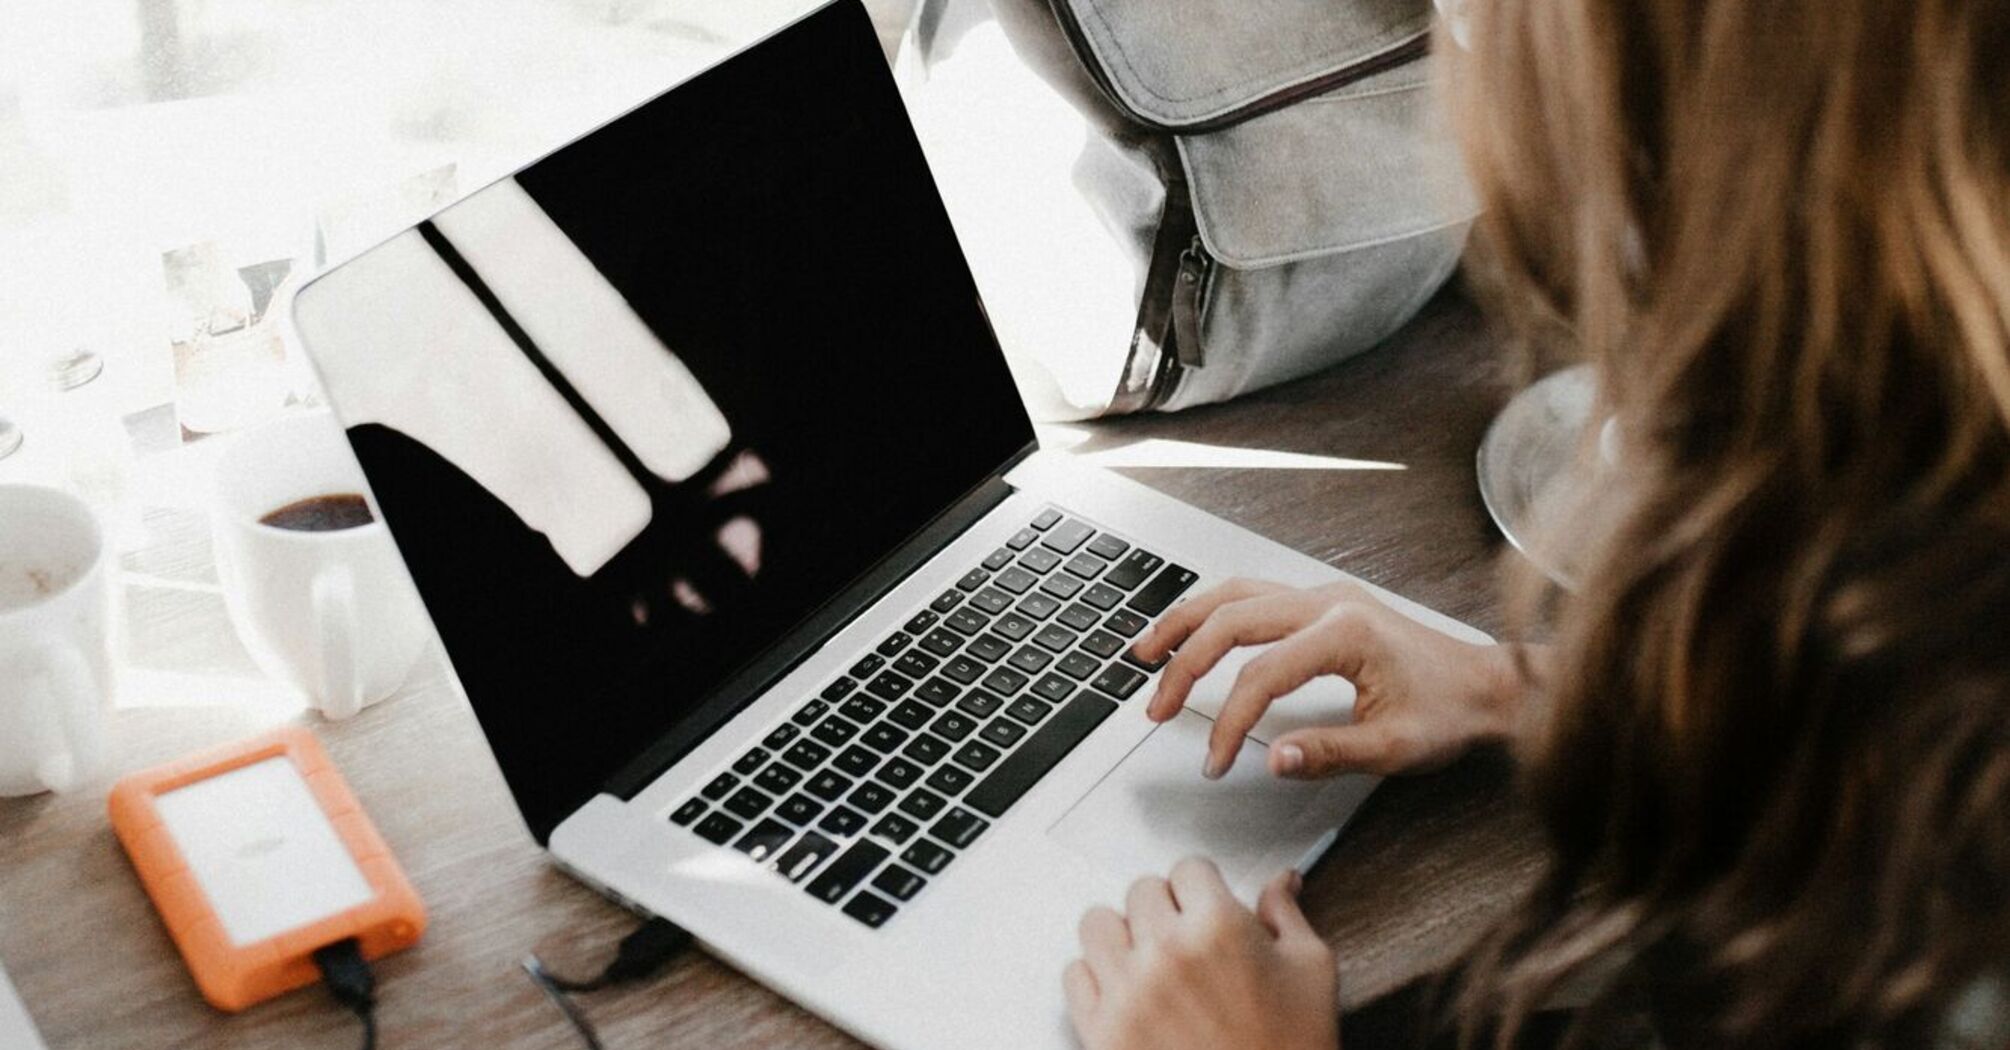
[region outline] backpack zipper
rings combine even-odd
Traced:
[[[1191,123],[1174,125],[1148,119],[1123,102],[1091,47],[1068,0],[1049,0],[1049,6],[1080,63],[1109,103],[1134,124],[1159,134],[1182,135],[1201,134],[1221,130],[1422,58],[1429,50],[1429,36],[1427,32],[1377,55],[1259,97],[1222,115]]]
[[[1173,290],[1172,317],[1174,332],[1174,347],[1180,364],[1186,367],[1199,368],[1205,365],[1205,353],[1201,330],[1202,305],[1213,263],[1201,237],[1196,233],[1188,248],[1180,255],[1178,276]]]

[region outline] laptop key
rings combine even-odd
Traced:
[[[928,787],[946,796],[955,796],[975,781],[974,775],[951,762],[939,767],[925,782]]]
[[[960,685],[969,685],[982,676],[985,670],[984,665],[966,655],[949,658],[942,670],[942,676]]]
[[[1107,659],[1123,649],[1125,644],[1123,639],[1108,631],[1099,629],[1089,633],[1081,642],[1081,649],[1099,658]]]
[[[806,771],[815,769],[831,756],[831,750],[822,746],[806,740],[797,742],[782,755],[784,760],[797,767]]]
[[[852,745],[837,757],[833,765],[843,772],[855,776],[863,776],[872,771],[880,762],[880,755],[859,745]]]
[[[1053,656],[1045,650],[1032,646],[1025,646],[1016,651],[1008,661],[1010,666],[1028,674],[1037,674],[1046,668],[1053,660]]]
[[[954,701],[962,690],[943,678],[937,677],[924,682],[915,692],[915,697],[938,709]]]
[[[910,735],[907,731],[888,723],[876,723],[865,732],[862,743],[883,754],[890,754],[907,742]]]
[[[1197,573],[1178,565],[1168,565],[1135,593],[1126,604],[1130,608],[1148,617],[1159,615],[1197,581]]]
[[[1036,585],[1038,577],[1024,569],[1014,566],[999,573],[995,580],[997,587],[1014,595],[1022,595]]]
[[[953,611],[946,621],[949,628],[966,636],[974,635],[985,629],[989,624],[989,618],[976,609],[964,608]]]
[[[907,647],[913,640],[911,636],[903,632],[896,632],[885,639],[876,647],[875,652],[882,657],[891,658]]]
[[[1041,540],[1042,545],[1062,555],[1072,554],[1096,532],[1093,528],[1077,520],[1071,519],[1050,530]]]
[[[1033,642],[1055,653],[1064,652],[1072,646],[1079,636],[1057,624],[1049,624],[1033,636]]]
[[[1155,672],[1164,667],[1171,657],[1170,653],[1162,655],[1156,659],[1148,661],[1138,657],[1134,651],[1126,651],[1123,656],[1124,662],[1147,672]]]
[[[1052,615],[1061,608],[1061,602],[1047,595],[1036,593],[1027,597],[1019,603],[1015,610],[1020,614],[1036,621],[1043,620]]]
[[[950,745],[938,738],[924,732],[918,735],[902,749],[902,754],[924,765],[932,765],[950,752]]]
[[[880,927],[897,913],[897,906],[869,892],[861,891],[841,908],[844,914],[875,930]]]
[[[786,745],[800,735],[801,730],[797,725],[785,723],[774,728],[763,740],[763,746],[770,750],[776,750]]]
[[[1095,578],[1108,566],[1108,562],[1088,551],[1084,551],[1069,559],[1065,566],[1066,572],[1085,580]]]
[[[980,735],[983,740],[1001,749],[1009,749],[1025,736],[1028,730],[1017,721],[1007,718],[987,723]]]
[[[941,663],[940,659],[925,652],[910,651],[901,655],[893,664],[894,671],[911,678],[920,679],[933,672]]]
[[[825,808],[823,804],[801,793],[795,793],[778,805],[776,812],[782,819],[798,825],[806,825],[822,813]]]
[[[821,700],[812,700],[807,703],[792,716],[792,721],[801,726],[809,726],[829,710],[829,705]]]
[[[971,596],[969,606],[988,615],[997,615],[1009,607],[1013,601],[1011,595],[994,587],[988,587]]]
[[[1121,700],[1127,699],[1136,692],[1146,679],[1146,674],[1136,669],[1120,663],[1111,665],[1091,683],[1093,687]]]
[[[889,813],[882,817],[873,825],[870,834],[884,839],[897,845],[905,843],[919,831],[919,825],[898,813]]]
[[[774,794],[779,794],[788,791],[801,781],[803,774],[783,764],[778,763],[765,768],[752,782],[762,789]]]
[[[743,787],[722,803],[722,807],[736,815],[750,820],[761,816],[773,801],[771,797],[752,787]]]
[[[1049,672],[1033,685],[1032,693],[1054,703],[1060,703],[1068,699],[1076,689],[1072,680],[1056,673]]]
[[[933,711],[927,706],[913,699],[901,701],[888,716],[889,721],[909,730],[919,730],[933,717]]]
[[[1112,701],[1085,691],[1060,710],[1057,715],[1014,750],[1010,756],[965,796],[964,803],[968,808],[994,819],[1000,816],[1064,758],[1118,706]]]
[[[973,689],[967,693],[956,704],[956,708],[977,719],[981,720],[989,717],[1003,706],[1003,701],[996,696],[982,689]]]
[[[981,564],[983,569],[994,572],[1011,563],[1015,552],[1008,548],[1000,548],[987,556]]]
[[[959,849],[966,849],[989,825],[987,821],[960,808],[952,808],[929,828],[929,835]]]
[[[947,800],[924,787],[917,788],[904,797],[899,804],[899,809],[920,820],[925,821],[931,819],[947,805]]]
[[[977,726],[976,722],[959,712],[949,711],[941,715],[930,728],[931,732],[952,742],[962,740],[976,730]]]
[[[839,713],[860,724],[871,722],[886,710],[887,706],[886,702],[865,696],[857,696],[846,702],[839,709]]]
[[[857,687],[857,681],[848,677],[840,677],[824,688],[820,695],[824,700],[832,702],[840,701]]]
[[[903,852],[900,858],[902,862],[929,875],[939,874],[953,858],[954,853],[924,838],[916,841]]]
[[[859,726],[835,714],[828,717],[811,731],[811,736],[825,744],[836,747],[845,745],[857,735]]]
[[[1038,538],[1038,533],[1030,528],[1021,530],[1007,541],[1007,546],[1014,551],[1022,550],[1036,542]]]
[[[711,800],[717,800],[727,795],[739,784],[739,778],[729,773],[722,773],[717,776],[701,790],[702,797]]]
[[[717,845],[725,845],[745,827],[743,823],[724,813],[715,811],[697,823],[693,830],[701,837]]]
[[[1108,630],[1127,638],[1135,637],[1149,622],[1146,618],[1128,610],[1119,610],[1110,614],[1103,624]]]
[[[1087,550],[1092,552],[1105,559],[1113,560],[1122,556],[1130,548],[1126,542],[1107,533],[1098,536],[1088,544]]]
[[[891,671],[883,671],[871,681],[867,688],[869,692],[888,700],[896,700],[904,696],[913,685],[913,680]]]
[[[983,679],[983,686],[993,692],[1001,696],[1010,696],[1026,685],[1029,680],[1027,676],[1009,668],[999,666]]]
[[[903,625],[903,633],[918,637],[924,634],[934,627],[939,620],[939,615],[931,610],[924,609],[913,616]]]
[[[836,843],[812,830],[804,833],[794,846],[775,861],[774,868],[791,882],[799,882],[838,850]]]
[[[973,740],[965,743],[955,754],[954,761],[975,772],[981,773],[997,761],[1000,756],[1000,752],[988,745],[979,741]]]
[[[707,808],[702,798],[692,797],[671,814],[669,818],[672,823],[679,826],[688,826]]]
[[[946,614],[962,602],[964,595],[960,590],[951,589],[938,596],[935,600],[931,602],[930,609],[940,614]]]
[[[875,779],[896,790],[903,790],[919,780],[923,772],[922,768],[903,758],[894,758],[883,764],[875,775]]]
[[[1101,621],[1102,613],[1091,606],[1078,602],[1069,606],[1059,614],[1058,622],[1076,630],[1085,631],[1095,627]]]
[[[867,877],[879,864],[890,856],[889,851],[871,842],[861,841],[853,844],[807,886],[807,892],[826,903],[835,904]]]
[[[1123,601],[1124,593],[1104,583],[1097,583],[1090,586],[1082,595],[1082,600],[1100,610],[1108,611],[1114,608]]]
[[[1051,508],[1043,510],[1029,525],[1033,530],[1046,531],[1059,522],[1062,516],[1060,512]]]
[[[752,829],[734,843],[734,847],[756,861],[764,861],[775,855],[796,836],[796,830],[774,819],[766,819],[761,821]]]
[[[854,810],[841,805],[832,808],[818,824],[818,829],[842,836],[851,836],[863,829],[867,819]]]
[[[1030,635],[1037,626],[1035,621],[1017,612],[1012,612],[1000,617],[993,626],[998,635],[1012,642],[1018,642]]]
[[[1043,547],[1034,547],[1019,558],[1019,565],[1036,574],[1044,574],[1063,562],[1061,556]]]
[[[1105,578],[1105,582],[1124,590],[1132,590],[1147,579],[1164,564],[1163,559],[1150,552],[1140,549],[1132,552],[1112,569]]]
[[[1071,575],[1057,574],[1041,582],[1040,589],[1050,595],[1062,601],[1072,598],[1084,588],[1082,581]]]
[[[1079,681],[1088,679],[1092,675],[1102,666],[1103,661],[1087,653],[1078,651],[1069,653],[1062,657],[1057,666],[1057,670]]]
[[[1053,712],[1054,708],[1030,696],[1022,697],[1007,708],[1007,715],[1029,726],[1036,726]]]
[[[994,634],[986,634],[973,640],[966,650],[965,654],[987,663],[996,662],[1010,651],[1012,645]]]
[[[900,901],[910,900],[922,889],[926,887],[926,880],[912,871],[898,864],[889,864],[871,883],[872,887]]]
[[[990,579],[990,573],[983,569],[979,568],[970,571],[955,584],[958,589],[967,592],[973,592],[984,586]]]
[[[964,636],[946,628],[938,627],[923,637],[920,643],[921,647],[929,652],[941,657],[948,657],[963,645]]]
[[[885,658],[876,653],[869,653],[854,664],[849,671],[849,675],[855,679],[864,680],[868,679],[876,672],[885,665]]]
[[[875,814],[880,812],[893,802],[896,796],[894,791],[879,783],[870,781],[859,785],[846,800],[849,804],[869,814]]]
[[[736,761],[733,767],[734,772],[742,776],[751,775],[759,770],[770,756],[770,752],[756,747]]]
[[[834,801],[842,797],[854,785],[852,780],[832,770],[825,769],[819,771],[811,777],[805,787],[806,791],[825,801]]]

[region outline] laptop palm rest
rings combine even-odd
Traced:
[[[1251,901],[1265,881],[1319,851],[1374,783],[1371,777],[1348,777],[1326,781],[1281,781],[1266,769],[1266,745],[1246,737],[1233,768],[1217,782],[1201,776],[1212,720],[1185,710],[1155,730],[1051,827],[1049,834],[1074,851],[1124,877],[1166,874],[1179,859],[1195,855],[1213,858],[1237,896]]]

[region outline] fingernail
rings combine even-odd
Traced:
[[[1210,754],[1204,765],[1203,774],[1206,779],[1213,780],[1219,779],[1223,774],[1222,761]]]
[[[1278,768],[1281,773],[1294,774],[1302,770],[1304,763],[1304,755],[1302,750],[1299,746],[1291,744],[1281,745],[1278,751]]]

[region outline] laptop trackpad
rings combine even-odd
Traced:
[[[1233,769],[1219,781],[1208,781],[1200,774],[1213,721],[1185,710],[1172,721],[1160,726],[1060,819],[1049,833],[1076,851],[1126,877],[1166,874],[1178,860],[1196,854],[1214,859],[1237,895],[1248,901],[1268,878],[1304,860],[1325,834],[1342,824],[1374,784],[1373,778],[1353,777],[1311,782],[1280,780],[1266,770],[1266,746],[1246,737]]]

